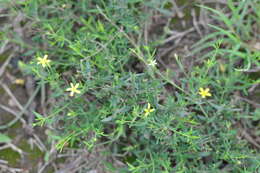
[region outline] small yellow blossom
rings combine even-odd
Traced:
[[[18,85],[24,85],[25,81],[24,79],[18,78],[19,79],[15,79],[14,83]]]
[[[72,111],[70,111],[67,115],[67,116],[71,116],[72,117],[77,116],[77,113]]]
[[[44,57],[43,58],[39,57],[36,59],[38,60],[37,64],[41,64],[44,69],[45,67],[51,65],[49,63],[52,61],[48,59],[48,55],[44,55]]]
[[[204,88],[199,88],[200,92],[198,93],[200,94],[202,98],[206,98],[207,96],[211,96],[211,93],[209,91],[211,90],[209,88],[203,89]]]
[[[149,102],[148,105],[146,109],[144,109],[145,114],[144,115],[146,116],[150,114],[150,113],[155,111],[155,109],[151,109],[151,106]]]
[[[156,60],[148,60],[148,65],[152,67],[155,67],[157,64]]]
[[[70,83],[70,85],[71,87],[66,89],[66,91],[70,91],[70,96],[73,97],[74,96],[74,92],[75,93],[79,94],[80,92],[77,88],[79,87],[79,83],[76,83],[75,85],[72,83]]]

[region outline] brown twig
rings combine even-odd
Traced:
[[[30,98],[31,97],[32,97],[34,93],[35,89],[35,83],[32,77],[31,76],[27,76],[25,86],[27,92]],[[34,121],[34,114],[32,113],[36,108],[36,104],[34,100],[35,99],[33,99],[28,107],[29,113],[27,114],[28,118],[28,123],[31,125]],[[39,84],[38,88],[40,89],[41,87]]]
[[[2,87],[11,98],[16,105],[20,110],[23,110],[23,107],[17,99],[12,93],[8,86],[6,84],[0,83],[0,84]]]
[[[245,129],[241,128],[240,127],[240,132],[242,137],[243,137],[250,143],[257,148],[260,149],[260,146],[253,138]]]
[[[23,124],[24,126],[26,123],[26,122],[22,117],[18,117],[18,115],[19,113],[15,111],[8,107],[1,104],[0,103],[0,108],[4,110],[5,111],[10,113],[19,119]]]
[[[243,72],[248,73],[252,73],[259,72],[260,71],[260,67],[258,67],[254,69],[251,69],[243,71]]]
[[[257,103],[253,101],[246,98],[244,98],[240,96],[234,96],[241,100],[245,101],[250,104],[257,108],[260,108],[260,104]]]
[[[5,125],[0,126],[1,131],[3,129],[5,129],[11,126],[17,122],[26,111],[27,109],[30,105],[34,99],[40,88],[40,86],[38,86],[31,97],[29,99],[24,107],[22,111],[17,114],[16,118],[11,121]]]
[[[7,66],[11,60],[13,56],[13,54],[9,55],[9,56],[2,66],[1,65],[0,72],[0,78],[1,78],[6,69]]]
[[[259,85],[260,87],[260,83],[255,83],[257,84],[253,84],[248,90],[249,93],[252,93]]]
[[[0,164],[0,168],[1,168],[4,169],[2,170],[6,172],[2,172],[3,173],[8,173],[6,171],[10,171],[11,173],[24,172],[24,170],[19,168],[13,168],[6,165],[4,165]],[[0,170],[1,171],[1,169]]]
[[[180,9],[175,1],[176,0],[172,0],[173,7],[176,12],[176,13],[179,18],[183,18],[184,16],[184,14]]]
[[[199,29],[199,25],[196,18],[196,13],[194,9],[191,10],[192,21],[195,29],[202,39],[203,35],[200,28]],[[201,23],[202,25],[202,22]]]

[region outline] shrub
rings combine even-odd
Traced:
[[[243,72],[259,65],[259,50],[253,50],[247,42],[253,38],[259,37],[254,29],[253,25],[259,26],[259,4],[257,0],[244,1],[235,6],[236,1],[228,1],[228,6],[231,16],[227,17],[224,13],[207,7],[203,7],[214,13],[217,20],[224,23],[225,27],[210,25],[216,30],[197,44],[194,54],[205,49],[210,50],[203,56],[198,58],[199,64],[188,71],[182,68],[182,57],[174,57],[185,74],[176,84],[172,79],[176,74],[174,70],[160,71],[155,58],[156,50],[153,42],[145,44],[142,32],[143,22],[149,18],[149,13],[144,13],[143,8],[163,9],[162,3],[150,2],[138,0],[118,1],[67,1],[29,0],[18,3],[15,9],[23,12],[32,24],[31,38],[39,47],[30,48],[25,54],[35,57],[30,63],[20,63],[20,67],[28,74],[34,74],[40,87],[49,86],[53,102],[49,104],[50,110],[47,116],[35,111],[37,119],[35,125],[45,125],[53,128],[49,135],[57,142],[56,147],[60,151],[65,147],[92,149],[104,145],[110,148],[109,154],[127,164],[124,168],[115,168],[119,172],[131,172],[135,173],[148,172],[213,172],[220,171],[224,168],[234,172],[255,172],[260,164],[257,156],[257,150],[252,149],[246,140],[237,138],[239,126],[245,118],[248,123],[260,111],[255,111],[247,104],[236,99],[236,92],[247,96],[249,87],[260,81],[251,79]],[[165,85],[170,85],[174,92],[167,91]]]

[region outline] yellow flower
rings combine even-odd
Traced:
[[[198,93],[200,94],[202,98],[206,98],[208,95],[208,97],[212,95],[211,94],[209,91],[211,90],[209,88],[203,89],[204,88],[199,88],[200,92]]]
[[[19,79],[15,79],[14,83],[18,85],[24,85],[25,81],[24,79],[18,78]]]
[[[75,93],[79,94],[80,92],[77,88],[79,87],[79,83],[76,83],[75,85],[72,83],[70,83],[70,85],[71,87],[66,89],[66,91],[70,91],[70,95],[71,97],[75,95],[73,94]]]
[[[67,115],[67,116],[71,116],[72,117],[77,116],[77,113],[72,111],[70,111]]]
[[[145,114],[144,115],[146,116],[150,114],[150,113],[155,111],[155,109],[151,109],[151,106],[149,102],[148,105],[146,109],[144,109]]]
[[[39,57],[36,59],[38,60],[37,64],[41,64],[44,69],[45,67],[50,65],[48,64],[52,61],[48,59],[48,55],[44,55],[44,57],[43,58]]]
[[[152,67],[155,67],[157,64],[156,60],[148,60],[148,65]]]

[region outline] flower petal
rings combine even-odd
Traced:
[[[75,90],[74,92],[80,94],[81,92],[79,90]]]

